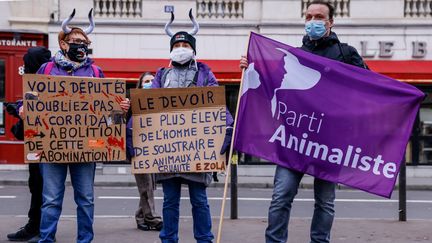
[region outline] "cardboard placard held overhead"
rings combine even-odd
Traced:
[[[82,77],[35,75],[25,74],[23,78],[23,93],[24,127],[24,140],[25,163],[51,162],[60,163],[71,162],[75,163],[88,162],[105,162],[125,160],[125,136],[126,132],[125,127],[124,114],[120,106],[120,102],[125,99],[126,89],[125,81],[120,79],[109,79]]]
[[[135,155],[132,160],[132,170],[133,174],[145,173],[209,172],[225,170],[226,156],[219,153],[225,136],[226,120],[225,87],[213,87],[176,88],[164,89],[132,89],[131,94],[133,117],[133,143]]]

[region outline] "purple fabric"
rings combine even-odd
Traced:
[[[95,77],[92,65],[95,62],[89,58],[87,58],[86,63],[85,65],[78,69],[72,72],[69,72],[61,67],[57,64],[54,64],[54,65],[50,72],[50,75],[59,76],[76,76]],[[38,74],[44,74],[45,67],[46,67],[48,63],[44,63],[39,69],[37,73]],[[99,75],[100,79],[105,77],[100,67],[97,67],[99,71]]]
[[[420,103],[425,95],[412,86],[370,71],[314,55],[256,34],[252,32],[249,43],[248,54],[249,68],[245,71],[235,135],[235,149],[265,159],[282,166],[326,180],[343,184],[385,197],[390,197]]]

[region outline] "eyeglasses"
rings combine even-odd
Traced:
[[[83,39],[77,38],[70,38],[69,40],[65,40],[68,44],[72,44],[70,43],[77,44],[84,44],[88,46],[92,43],[91,42]]]

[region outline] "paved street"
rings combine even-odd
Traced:
[[[425,242],[432,242],[432,234],[428,226],[432,223],[432,191],[408,191],[408,222],[397,222],[398,210],[397,191],[395,191],[392,199],[386,199],[358,191],[350,190],[338,190],[336,206],[337,215],[333,229],[333,242],[390,242],[394,243]],[[133,217],[138,201],[137,191],[136,187],[96,187],[96,197],[95,242],[159,242],[157,232],[143,232],[136,229]],[[263,242],[263,235],[267,222],[266,216],[271,196],[271,189],[239,188],[239,220],[229,220],[230,202],[227,202],[222,242]],[[0,242],[6,242],[6,234],[25,223],[29,201],[29,194],[26,186],[0,186]],[[290,243],[307,242],[308,232],[313,205],[313,190],[299,190],[299,194],[293,206],[292,219],[290,226]],[[73,242],[76,230],[75,220],[75,206],[72,196],[72,187],[67,187],[62,217],[57,236],[59,242]],[[190,204],[188,200],[188,192],[185,187],[182,193],[180,234],[182,242],[193,242]],[[209,200],[214,221],[213,231],[216,236],[221,203],[222,188],[209,188],[208,192]],[[157,212],[161,212],[162,192],[159,187],[156,193]]]
[[[398,219],[398,191],[394,191],[392,199],[387,199],[356,190],[337,190],[336,209],[337,218],[356,219]],[[133,216],[139,199],[136,187],[95,187],[96,203],[96,215],[102,217],[128,217]],[[266,219],[268,207],[271,199],[272,189],[267,189],[239,188],[239,196],[238,205],[240,218]],[[30,198],[27,186],[0,186],[0,215],[7,216],[25,216]],[[407,196],[408,198],[408,219],[425,220],[432,219],[432,191],[409,191]],[[313,202],[313,190],[304,189],[299,191],[298,195],[293,206],[292,217],[309,218],[312,216]],[[219,217],[221,204],[223,193],[223,188],[214,188],[210,187],[208,190],[208,195],[213,217]],[[75,215],[75,204],[73,200],[73,192],[71,187],[67,187],[62,216],[69,217]],[[191,211],[187,187],[182,189],[181,216],[187,217],[191,217]],[[162,200],[163,200],[162,189],[160,188],[155,191],[157,212],[161,212]],[[226,204],[225,217],[229,217],[230,207],[229,199]]]

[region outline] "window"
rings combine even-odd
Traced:
[[[197,12],[197,18],[211,18],[213,19],[218,18],[242,19],[244,15],[244,0],[196,0]]]
[[[4,112],[5,106],[4,108],[5,96],[5,60],[0,59],[0,135],[4,135],[5,133],[5,110]]]

